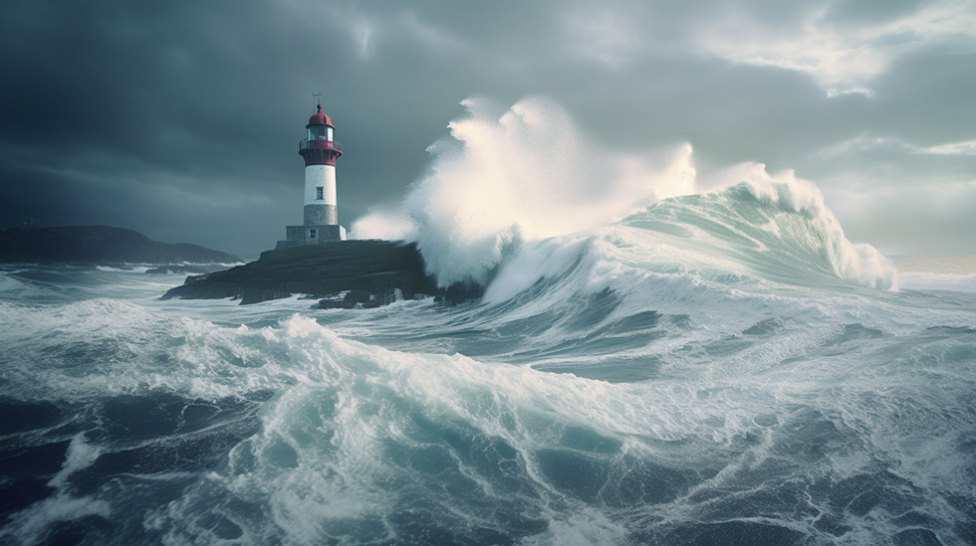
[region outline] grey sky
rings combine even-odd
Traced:
[[[559,104],[599,147],[637,153],[688,141],[700,172],[750,160],[767,164],[770,171],[789,169],[818,185],[852,241],[870,243],[887,253],[975,253],[976,244],[976,3],[969,1],[755,1],[649,2],[497,1],[489,2],[173,1],[161,2],[6,0],[0,4],[0,100],[0,227],[11,227],[32,216],[40,225],[107,224],[137,229],[158,240],[194,242],[252,258],[284,236],[284,225],[300,223],[304,166],[296,148],[312,110],[311,93],[320,91],[346,153],[337,165],[340,221],[347,227],[370,208],[397,203],[428,166],[427,146],[448,135],[447,123],[464,114],[460,100],[483,96],[506,108],[526,96],[544,96]]]

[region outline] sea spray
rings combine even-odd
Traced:
[[[893,265],[870,245],[850,243],[814,184],[796,177],[791,170],[770,175],[761,163],[745,163],[698,176],[692,161],[692,146],[685,144],[669,152],[641,155],[612,151],[587,138],[560,106],[542,97],[523,98],[500,116],[492,114],[490,103],[479,98],[462,101],[469,114],[448,124],[452,136],[429,147],[433,159],[429,174],[415,183],[399,209],[376,210],[354,223],[351,234],[358,238],[384,238],[417,241],[428,267],[442,286],[471,281],[487,286],[502,268],[507,269],[505,282],[488,293],[495,302],[504,294],[513,295],[542,277],[565,269],[567,252],[553,250],[553,244],[535,245],[545,239],[575,234],[590,238],[595,231],[665,200],[685,203],[682,196],[722,194],[735,201],[728,188],[738,185],[767,207],[748,218],[735,208],[746,203],[732,202],[720,213],[738,224],[755,223],[751,228],[792,231],[773,235],[792,238],[786,245],[800,244],[819,254],[831,274],[858,284],[884,289],[896,288],[896,274]],[[556,263],[542,264],[537,249],[561,257]],[[519,266],[505,267],[527,250],[537,255],[518,259]],[[726,226],[742,236],[741,226]]]
[[[491,272],[507,257],[513,256],[524,242],[592,229],[620,219],[661,198],[694,192],[694,171],[690,145],[679,146],[676,150],[643,156],[609,150],[585,136],[560,106],[542,97],[523,98],[500,116],[492,115],[489,102],[472,98],[462,102],[469,114],[448,124],[452,136],[429,147],[433,159],[429,174],[414,184],[399,211],[376,211],[352,225],[353,237],[401,238],[418,242],[430,270],[442,285],[471,280],[486,285]]]
[[[544,279],[560,279],[559,284],[573,283],[562,295],[612,290],[626,299],[639,296],[655,276],[677,276],[675,280],[719,283],[715,297],[720,298],[730,285],[756,295],[779,292],[786,286],[821,286],[825,284],[853,284],[886,290],[895,287],[896,271],[890,261],[868,245],[854,245],[846,239],[838,222],[823,204],[821,193],[813,184],[795,178],[790,171],[771,177],[760,164],[743,164],[718,188],[703,194],[680,196],[659,201],[619,222],[588,231],[526,243],[516,257],[503,262],[485,294],[485,300],[496,304],[511,298]]]

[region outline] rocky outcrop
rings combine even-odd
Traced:
[[[375,240],[355,240],[311,245],[263,252],[257,261],[227,270],[187,278],[184,284],[168,291],[162,298],[202,299],[239,298],[242,305],[302,294],[321,299],[319,307],[373,307],[394,301],[398,298],[411,299],[423,295],[434,296],[451,303],[474,299],[481,296],[481,287],[459,285],[444,289],[438,288],[435,278],[426,273],[423,259],[415,244]]]
[[[169,244],[155,241],[134,230],[100,225],[89,226],[37,227],[30,224],[0,231],[0,263],[129,264],[171,264],[190,263],[205,264],[242,262],[237,256],[186,243]]]

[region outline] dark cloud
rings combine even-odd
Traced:
[[[976,71],[964,67],[976,67],[976,51],[949,44],[918,50],[893,63],[889,71],[876,81],[877,96],[872,105],[871,127],[922,145],[932,145],[976,139],[973,129],[976,125]]]
[[[346,226],[369,209],[398,201],[428,165],[427,146],[447,135],[446,123],[464,113],[459,101],[476,95],[496,100],[501,111],[524,96],[545,95],[562,105],[588,136],[608,147],[641,151],[688,141],[701,165],[760,161],[773,170],[791,168],[822,186],[830,204],[854,178],[865,192],[929,183],[971,200],[973,175],[966,158],[920,154],[915,148],[975,140],[973,35],[954,26],[940,36],[937,25],[911,22],[939,4],[916,2],[606,2],[411,2],[403,3],[183,1],[159,2],[8,0],[0,5],[0,102],[0,226],[17,225],[29,216],[44,224],[102,223],[134,228],[160,240],[194,242],[251,257],[272,246],[287,224],[300,222],[303,173],[297,146],[312,106],[311,93],[320,92],[346,152],[338,164],[340,219]],[[837,213],[854,239],[891,242],[880,234],[912,230],[875,229],[890,222],[876,207],[838,207]],[[858,57],[835,66],[823,62],[853,42],[876,48],[881,65],[865,70]],[[866,135],[901,142],[908,147],[885,152],[858,145],[825,156],[824,151]],[[926,227],[920,226],[902,247],[921,252]],[[946,248],[976,252],[961,236],[947,239]],[[912,205],[892,193],[887,211]],[[912,32],[899,34],[884,27],[902,20]],[[810,28],[822,29],[824,39],[804,35]],[[868,85],[867,93],[835,93]]]
[[[825,15],[826,21],[846,27],[862,25],[866,23],[881,23],[891,21],[909,14],[926,4],[921,0],[842,0],[830,4]]]

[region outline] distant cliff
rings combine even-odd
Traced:
[[[99,225],[89,226],[39,227],[27,225],[0,231],[0,263],[83,263],[106,264],[139,263],[151,264],[208,263],[233,263],[243,261],[236,256],[192,244],[182,243],[171,244],[154,241],[135,230]]]
[[[184,284],[167,291],[162,298],[204,299],[239,298],[243,305],[300,294],[321,298],[320,307],[375,307],[395,300],[398,295],[410,300],[418,295],[434,296],[451,304],[481,297],[481,287],[457,285],[444,290],[437,287],[436,279],[426,273],[423,259],[415,244],[375,240],[354,240],[303,246],[263,252],[257,261],[230,269],[187,278]]]

